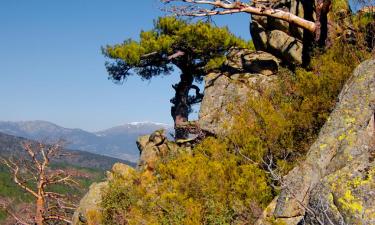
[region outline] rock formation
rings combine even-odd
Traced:
[[[115,176],[121,176],[126,177],[135,172],[134,168],[122,163],[115,163],[112,168],[111,171],[107,172],[107,177],[106,181],[98,183],[93,183],[90,187],[88,192],[81,200],[79,206],[76,210],[73,216],[73,224],[77,225],[82,224],[93,224],[92,221],[98,221],[94,224],[98,224],[101,219],[101,205],[102,197],[106,190],[109,186],[109,182]]]
[[[327,1],[319,0],[311,1],[289,0],[277,0],[275,1],[265,0],[252,1],[253,6],[257,7],[279,9],[293,14],[304,19],[315,22],[317,31],[313,34],[294,25],[281,20],[265,16],[251,15],[250,32],[256,49],[268,52],[282,59],[285,64],[290,65],[292,64],[297,65],[301,64],[308,65],[313,45],[317,44],[321,46],[329,46],[335,40],[342,36],[345,39],[350,42],[355,42],[355,36],[353,27],[349,16],[351,12],[348,2],[342,1]]]
[[[152,135],[147,135],[139,137],[137,141],[137,145],[139,149],[140,153],[140,158],[138,164],[138,170],[146,170],[151,172],[154,171],[157,162],[164,156],[172,154],[178,150],[178,145],[173,142],[168,140],[165,134],[165,130],[158,130],[151,134]]]
[[[321,130],[319,136],[308,152],[306,160],[293,169],[283,180],[283,188],[277,200],[273,201],[265,211],[263,219],[259,220],[258,224],[268,224],[269,218],[274,217],[288,225],[296,225],[303,221],[307,224],[375,224],[375,169],[374,165],[375,143],[374,121],[375,105],[375,60],[369,60],[362,63],[356,70],[341,92],[338,104]]]
[[[240,105],[245,102],[249,94],[256,95],[262,90],[268,87],[277,78],[277,74],[279,67],[279,60],[271,54],[260,51],[254,51],[243,49],[232,49],[228,54],[228,59],[225,65],[226,72],[211,73],[205,76],[205,83],[204,96],[201,105],[198,123],[200,128],[206,132],[217,135],[224,135],[229,129],[233,121],[232,107]]]
[[[256,48],[258,50],[269,52],[281,58],[285,61],[291,63],[302,64],[303,44],[304,31],[302,29],[288,23],[287,22],[272,18],[263,16],[251,15],[252,22],[250,24],[250,30],[253,41]],[[275,1],[263,0],[261,1],[257,1],[252,4],[257,7],[268,7],[280,9],[294,14],[302,18],[308,19],[312,21],[313,16],[312,3],[305,2],[305,7],[300,0],[289,0]],[[306,6],[311,3],[311,6]]]

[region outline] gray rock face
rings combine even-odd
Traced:
[[[81,200],[78,208],[75,212],[73,216],[73,224],[75,225],[88,224],[89,221],[93,219],[100,219],[98,218],[92,218],[90,217],[95,217],[100,215],[101,211],[100,206],[102,199],[102,195],[104,191],[108,188],[108,182],[102,182],[100,183],[93,183],[90,187],[89,191],[88,192]]]
[[[302,64],[302,48],[303,30],[282,20],[276,19],[270,17],[253,15],[251,17],[252,21],[250,25],[250,30],[253,41],[256,48],[258,50],[269,52],[283,59],[283,61],[289,64]],[[281,0],[277,1],[261,0],[253,3],[254,6],[259,7],[269,7],[285,11],[290,12],[302,18],[305,18],[304,8],[301,1],[297,0]],[[308,2],[304,3],[308,5]]]
[[[343,89],[339,97],[339,102],[320,132],[319,136],[310,149],[305,161],[295,168],[285,177],[284,186],[275,204],[270,206],[266,211],[272,212],[267,215],[273,215],[289,225],[297,225],[303,217],[307,224],[375,224],[375,180],[374,176],[375,172],[374,162],[375,144],[374,119],[375,107],[375,60],[369,60],[362,63],[355,71],[351,78]],[[267,224],[267,219],[263,218],[257,224]],[[292,223],[290,218],[294,218]]]
[[[253,73],[258,73],[264,75],[270,75],[274,74],[278,72],[279,64],[280,61],[274,56],[268,53],[261,51],[255,51],[244,49],[232,48],[229,52],[227,56],[228,59],[225,65],[227,68],[238,73],[238,72]]]
[[[137,141],[137,145],[139,149],[140,153],[140,158],[138,164],[138,170],[154,171],[156,164],[162,156],[165,156],[172,153],[178,149],[177,144],[168,140],[165,134],[165,130],[158,130],[151,134],[152,135],[147,135],[139,137]]]
[[[101,211],[102,213],[101,204],[103,195],[109,187],[109,183],[113,178],[115,176],[120,176],[125,178],[127,177],[131,177],[135,170],[131,167],[125,164],[119,163],[115,163],[110,171],[107,172],[107,177],[106,181],[98,183],[94,183],[90,186],[89,190],[86,194],[81,200],[79,206],[75,212],[73,216],[73,225],[94,224],[101,224]]]
[[[229,131],[234,118],[233,108],[234,109],[244,104],[249,94],[253,95],[257,95],[263,90],[273,83],[277,76],[280,60],[268,53],[261,51],[255,51],[244,49],[232,48],[227,55],[228,60],[224,64],[228,72],[212,73],[205,76],[205,83],[204,96],[200,108],[198,124],[203,131],[218,135],[224,135]]]
[[[241,106],[246,101],[248,94],[257,95],[259,90],[266,88],[278,77],[275,75],[268,76],[260,74],[243,73],[231,74],[231,75],[224,73],[210,73],[205,78],[205,93],[201,105],[198,123],[201,129],[210,133],[218,135],[225,135],[229,130],[234,119],[232,111],[233,109]]]
[[[273,52],[277,55],[278,55],[285,60],[289,62],[294,62],[298,64],[302,64],[302,55],[303,45],[301,41],[296,38],[293,37],[282,31],[278,30],[273,30],[268,33],[268,47],[269,51]]]

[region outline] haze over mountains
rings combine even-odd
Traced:
[[[63,149],[63,152],[69,153],[63,157],[57,158],[52,158],[52,162],[61,164],[70,165],[76,166],[84,168],[93,168],[103,170],[110,170],[115,162],[119,162],[127,164],[131,166],[135,166],[136,164],[132,162],[111,157],[96,154],[85,151],[75,150]],[[0,132],[0,157],[8,158],[10,157],[23,158],[27,158],[23,145],[23,143],[30,143],[36,145],[39,143],[34,141],[20,137],[10,135]],[[0,170],[4,165],[0,164]]]
[[[63,139],[67,141],[67,148],[81,150],[93,153],[104,155],[135,162],[139,156],[139,152],[135,142],[139,136],[149,134],[158,129],[165,129],[168,133],[173,131],[172,126],[167,124],[148,122],[134,122],[114,127],[101,131],[95,132],[91,132],[80,129],[72,129],[62,127],[50,122],[44,121],[22,121],[18,122],[0,121],[0,132],[29,139],[40,141],[52,141],[60,139]]]

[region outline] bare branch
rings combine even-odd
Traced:
[[[278,168],[274,168],[275,162],[274,164],[272,153],[271,155],[267,155],[266,160],[267,158],[267,162],[263,160],[263,162],[266,167],[267,173],[269,173],[271,177],[272,180],[277,181],[281,184],[281,188],[282,188],[287,191],[290,196],[297,201],[298,205],[304,209],[306,213],[310,214],[313,218],[315,218],[319,225],[325,225],[324,221],[321,220],[317,215],[317,214],[316,210],[315,210],[304,203],[303,200],[301,201],[297,198],[292,190],[288,187],[284,181],[283,177],[279,171]],[[322,210],[324,209],[323,207]]]
[[[13,217],[17,222],[18,224],[25,225],[31,225],[21,219],[14,213],[7,209],[5,209],[6,213]]]
[[[17,221],[17,224],[25,225],[29,225],[28,223],[23,220],[14,213],[12,211],[9,207],[12,203],[13,202],[9,202],[5,200],[2,200],[0,204],[0,209],[3,209],[6,213],[12,217]]]
[[[33,145],[29,143],[25,143],[24,148],[26,152],[31,159],[24,162],[19,162],[17,163],[10,159],[6,160],[1,158],[1,162],[9,168],[13,176],[13,179],[16,184],[26,191],[32,194],[36,199],[35,204],[36,208],[34,220],[35,220],[35,224],[41,225],[45,224],[47,220],[56,220],[63,221],[67,223],[72,223],[68,217],[77,206],[69,201],[72,201],[66,195],[53,192],[47,192],[46,189],[48,185],[58,184],[62,184],[73,187],[74,186],[79,186],[79,183],[74,180],[72,175],[63,170],[49,170],[49,164],[52,157],[58,157],[61,149],[61,144],[49,145],[41,143],[37,145]],[[35,180],[35,191],[31,188],[27,186],[25,180],[30,180],[31,177]]]
[[[169,56],[168,55],[168,60],[173,60],[171,59],[177,58],[181,56],[185,55],[185,52],[181,51],[177,51],[177,52]]]
[[[215,0],[211,1],[207,0],[161,0],[165,3],[178,2],[184,2],[191,5],[195,6],[200,5],[213,6],[213,9],[209,9],[197,7],[180,7],[175,6],[167,10],[180,16],[188,16],[199,17],[230,14],[237,13],[246,13],[263,16],[267,16],[282,20],[298,26],[307,30],[311,32],[311,33],[315,33],[316,27],[315,23],[311,21],[306,20],[291,13],[281,10],[263,7],[255,7],[243,2],[237,1],[225,1]]]
[[[29,155],[32,159],[35,164],[40,171],[41,169],[41,164],[37,158],[36,159],[36,155],[33,149],[32,150],[32,146],[31,143],[24,143],[23,146],[24,149]]]
[[[55,216],[50,216],[44,217],[45,222],[46,221],[51,220],[56,220],[65,222],[69,224],[72,224],[72,221],[71,220],[67,218],[62,216],[57,216],[57,215]]]
[[[30,193],[31,194],[35,197],[37,198],[38,196],[38,194],[30,188],[23,184],[23,182],[21,182],[19,176],[18,178],[19,172],[19,166],[10,160],[8,160],[2,159],[2,163],[8,167],[8,168],[12,170],[13,178],[14,182],[18,185],[23,189]]]

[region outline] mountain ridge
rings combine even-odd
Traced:
[[[0,121],[0,132],[33,140],[52,142],[61,139],[67,140],[67,147],[70,148],[107,156],[113,157],[134,162],[138,160],[139,152],[136,143],[138,137],[152,132],[159,129],[164,129],[172,133],[172,125],[148,121],[127,123],[102,130],[94,132],[87,131],[79,128],[67,128],[48,121],[40,120],[34,120],[30,121]]]
[[[121,162],[131,166],[135,166],[135,164],[129,161],[118,159],[112,157],[100,155],[92,153],[85,151],[68,149],[64,148],[64,152],[69,153],[66,157],[52,161],[59,163],[67,163],[76,166],[88,168],[95,168],[103,170],[107,170],[111,168],[113,164],[117,162]],[[13,156],[22,156],[24,152],[22,144],[25,143],[37,143],[36,141],[27,139],[25,138],[7,134],[0,132],[0,156],[7,158]]]

